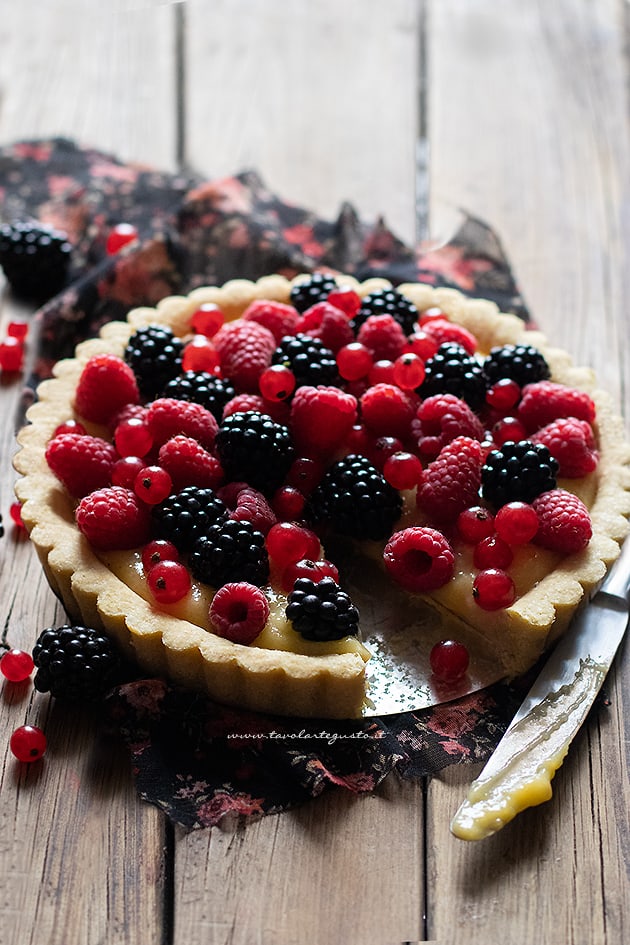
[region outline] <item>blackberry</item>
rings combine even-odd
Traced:
[[[402,510],[402,500],[400,494],[389,484],[378,470],[363,456],[351,454],[331,465],[311,497],[310,508],[313,517],[317,523],[329,523],[334,531],[359,539],[379,540],[388,537]]]
[[[321,273],[314,273],[306,280],[294,285],[291,289],[290,296],[290,303],[301,313],[305,311],[313,305],[328,298],[329,293],[337,287],[335,279],[331,276]]]
[[[272,365],[281,364],[290,369],[296,377],[296,387],[307,385],[314,386],[322,385],[327,386],[338,386],[339,380],[337,365],[334,353],[323,344],[320,339],[311,337],[301,332],[293,336],[285,336],[272,355],[271,361]]]
[[[282,484],[294,459],[295,452],[290,433],[287,427],[274,421],[267,415],[254,411],[235,413],[225,418],[215,438],[215,449],[228,480],[243,481],[269,495]]]
[[[528,440],[516,442],[508,441],[499,449],[490,452],[482,469],[482,496],[496,508],[513,501],[520,501],[530,503],[539,495],[556,487],[556,475],[558,471],[558,463],[544,444],[535,444]]]
[[[474,410],[479,408],[484,404],[487,387],[487,382],[482,366],[458,343],[448,342],[441,345],[435,355],[425,362],[426,377],[419,389],[420,396],[424,399],[437,394],[448,393],[463,399]]]
[[[307,578],[299,578],[295,583],[293,591],[289,594],[286,615],[296,629],[305,639],[322,642],[340,639],[345,636],[358,634],[359,613],[349,597],[331,577],[325,577],[317,583]]]
[[[544,357],[538,349],[531,345],[508,345],[492,348],[484,363],[483,369],[490,387],[502,379],[509,379],[514,381],[522,387],[528,384],[548,379],[550,375],[550,369]]]
[[[235,396],[236,392],[229,380],[223,379],[206,372],[188,371],[168,382],[163,391],[163,396],[188,401],[199,403],[213,414],[218,423],[221,423],[224,408],[227,402]]]
[[[67,281],[71,258],[72,248],[65,233],[35,222],[15,222],[0,227],[0,265],[3,269],[8,282],[14,292],[26,299],[38,302],[46,301],[62,289]]]
[[[57,699],[72,702],[85,701],[90,702],[97,701],[115,682],[121,666],[119,655],[112,641],[106,636],[89,627],[64,625],[58,628],[46,628],[39,636],[32,653],[37,672],[34,679],[35,688],[41,692],[49,692]]]
[[[395,289],[383,289],[372,292],[363,298],[360,309],[351,321],[351,325],[356,334],[367,318],[373,315],[391,315],[400,325],[407,336],[412,334],[419,315],[417,308],[411,301]]]
[[[168,382],[180,374],[182,367],[183,342],[166,326],[150,325],[135,332],[130,338],[123,356],[134,372],[140,391],[146,399],[153,399],[161,394]]]
[[[269,561],[263,534],[254,528],[250,521],[229,519],[224,522],[215,524],[205,531],[196,541],[189,560],[190,569],[195,578],[216,588],[232,582],[245,582],[258,586],[266,584],[269,577]]]
[[[158,536],[172,542],[181,553],[190,550],[199,536],[205,533],[210,527],[227,518],[228,511],[225,505],[211,489],[189,486],[171,496],[153,508],[153,519]]]

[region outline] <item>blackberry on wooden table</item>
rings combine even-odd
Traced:
[[[153,509],[153,521],[158,537],[172,542],[181,553],[190,550],[199,536],[216,523],[225,520],[228,515],[228,510],[212,489],[187,486],[178,493],[170,496]]]
[[[351,322],[352,327],[356,334],[365,321],[372,315],[391,315],[402,328],[406,336],[411,335],[418,320],[419,314],[415,305],[403,295],[395,289],[382,289],[372,292],[363,298],[360,309]]]
[[[35,688],[41,692],[49,692],[57,699],[72,702],[92,702],[100,698],[115,681],[120,667],[120,658],[114,645],[108,637],[89,627],[64,625],[58,628],[47,628],[40,635],[33,650],[33,658],[37,671],[34,680]]]
[[[317,583],[308,578],[300,578],[296,581],[293,589],[289,595],[286,614],[293,626],[305,639],[322,642],[340,639],[348,635],[355,635],[358,631],[359,612],[349,597],[331,577],[324,577]]]
[[[459,343],[448,342],[441,345],[435,355],[425,362],[425,378],[419,389],[420,396],[424,399],[439,394],[451,394],[464,400],[474,411],[483,405],[487,388],[487,381],[482,366]]]
[[[182,370],[183,342],[168,327],[157,325],[150,325],[135,332],[130,338],[124,353],[124,359],[134,371],[140,391],[145,398],[152,399],[161,395],[168,382],[178,376]]]
[[[254,528],[250,521],[229,519],[211,527],[197,539],[190,557],[190,569],[195,578],[216,588],[228,583],[245,582],[258,586],[264,585],[269,579],[269,561],[263,534]]]
[[[331,466],[311,496],[310,511],[316,523],[328,524],[335,531],[354,538],[378,540],[388,537],[395,522],[400,516],[402,509],[402,500],[399,492],[392,487],[366,457],[351,453]]]
[[[38,223],[16,221],[12,223],[0,226],[0,264],[13,291],[21,297],[37,302],[47,301],[66,285],[71,258],[72,248],[65,233]]]
[[[271,361],[272,365],[282,365],[292,371],[296,381],[296,387],[307,385],[312,386],[337,386],[339,382],[339,375],[335,354],[318,339],[302,333],[284,337],[272,355]]]
[[[334,277],[323,273],[314,273],[307,279],[292,286],[290,294],[290,299],[291,303],[298,312],[302,313],[315,304],[321,301],[325,301],[330,293],[337,287]]]
[[[530,503],[539,495],[555,488],[558,464],[544,444],[535,444],[528,440],[523,440],[518,442],[507,441],[500,449],[490,452],[481,471],[482,485],[481,489],[483,498],[497,508],[507,503],[519,501]]]
[[[287,427],[256,411],[233,413],[223,421],[215,439],[215,448],[228,480],[245,482],[268,495],[283,483],[295,456],[295,451],[290,433]]]

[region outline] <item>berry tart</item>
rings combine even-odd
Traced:
[[[479,645],[507,679],[527,670],[566,628],[575,610],[604,576],[629,528],[630,453],[621,421],[589,370],[575,367],[568,356],[488,301],[465,299],[460,293],[411,283],[395,289],[385,281],[316,274],[289,281],[280,275],[204,288],[130,313],[126,322],[109,323],[41,384],[15,459],[23,518],[51,586],[73,620],[105,633],[149,672],[163,674],[230,704],[281,714],[345,718],[360,716],[369,697],[369,651],[360,640],[371,618],[353,595],[352,570],[369,578],[361,601],[377,596],[395,624],[410,602],[423,614],[429,642],[450,640],[430,663],[452,677],[454,660],[466,671],[467,651]]]

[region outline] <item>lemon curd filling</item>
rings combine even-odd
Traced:
[[[209,610],[214,592],[209,586],[193,581],[189,592],[178,602],[171,604],[161,604],[157,607],[147,583],[140,550],[99,552],[99,557],[114,574],[136,593],[158,610],[199,627],[209,632],[213,632],[209,619]],[[270,615],[266,625],[250,646],[271,650],[280,650],[308,656],[323,656],[337,654],[358,654],[366,663],[370,657],[370,653],[357,637],[349,636],[336,640],[326,642],[308,641],[296,632],[285,616],[287,596],[269,586],[264,589],[269,603]]]

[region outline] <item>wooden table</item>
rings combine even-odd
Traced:
[[[331,217],[346,198],[369,220],[382,213],[402,238],[448,235],[453,209],[461,206],[491,222],[500,232],[534,316],[556,342],[593,367],[628,416],[630,405],[630,212],[627,3],[622,0],[414,0],[187,0],[112,0],[103,4],[84,0],[3,0],[0,22],[0,143],[58,133],[167,169],[188,165],[212,177],[254,166],[280,194]],[[0,699],[5,757],[0,809],[0,942],[15,945],[194,943],[378,945],[405,942],[615,945],[630,940],[628,719],[622,702],[630,687],[630,660],[626,649],[605,684],[611,705],[591,717],[556,777],[552,802],[524,814],[496,837],[475,845],[456,841],[447,826],[477,768],[454,767],[427,783],[401,783],[392,777],[372,796],[356,799],[335,792],[290,813],[253,823],[188,833],[171,827],[157,810],[137,800],[124,749],[95,738],[91,720],[63,712],[27,687],[19,693],[5,686]],[[3,377],[1,506],[8,532],[0,544],[0,623],[11,644],[29,648],[41,627],[64,620],[27,542],[13,534],[7,518],[12,496],[13,408],[21,385]],[[20,767],[8,753],[8,734],[25,720],[45,726],[51,747],[43,765]],[[3,324],[16,310],[5,301]]]

